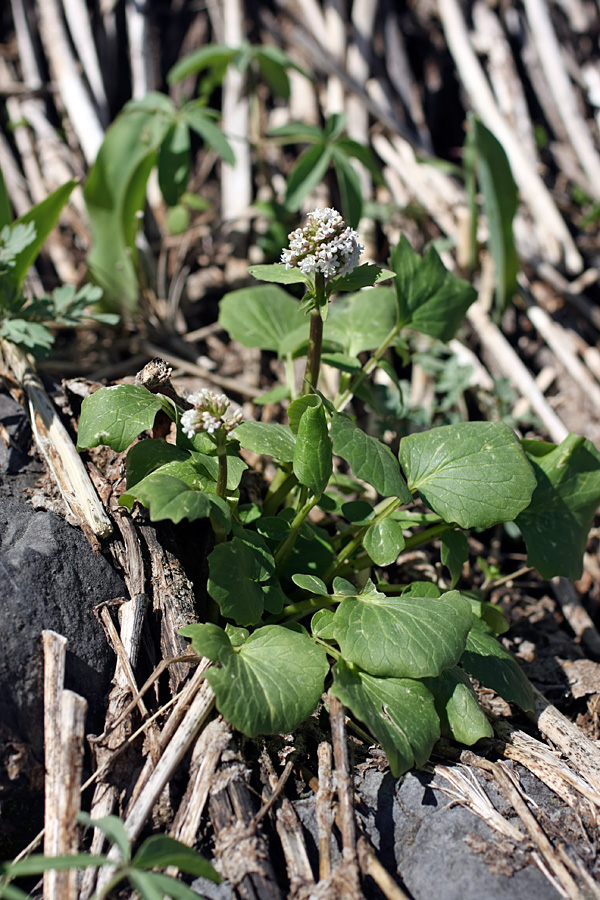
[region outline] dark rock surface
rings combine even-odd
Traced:
[[[83,534],[54,513],[34,510],[31,506],[18,501],[0,499],[0,608],[3,650],[0,660],[0,720],[31,746],[35,755],[41,759],[43,738],[42,727],[42,629],[53,629],[68,639],[65,686],[83,695],[89,702],[87,730],[102,726],[104,702],[114,668],[115,656],[93,611],[94,605],[114,597],[127,595],[124,583],[104,558],[93,551]]]

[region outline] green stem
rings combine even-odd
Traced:
[[[296,602],[288,605],[278,614],[270,617],[267,624],[273,624],[283,620],[289,621],[294,620],[298,620],[311,613],[335,604],[340,603],[340,598],[336,596],[331,596],[327,597],[321,596],[313,596],[308,599]]]
[[[340,394],[336,399],[334,404],[337,411],[341,412],[353,396],[357,389],[367,376],[373,372],[381,358],[392,342],[397,336],[400,330],[400,326],[396,325],[369,359],[362,368],[352,379],[349,386],[344,390]]]
[[[290,394],[290,401],[294,401],[296,394],[296,390],[294,366],[294,361],[292,355],[288,354],[285,358],[285,372],[287,388]]]
[[[216,493],[221,499],[226,499],[227,485],[227,458],[225,445],[224,447],[219,447],[218,462],[218,471]]]
[[[291,523],[290,532],[274,553],[274,558],[276,567],[278,570],[291,551],[293,547],[301,527],[304,521],[312,509],[319,500],[319,496],[313,496],[298,512]]]
[[[323,330],[323,320],[321,314],[321,309],[327,302],[325,290],[325,277],[320,273],[315,274],[315,306],[311,312],[309,340],[306,365],[302,395],[310,393],[317,388],[321,361]]]
[[[281,504],[297,483],[297,479],[293,472],[288,472],[279,468],[272,482],[266,495],[263,507],[263,515],[268,516],[274,515]]]
[[[411,550],[426,543],[446,531],[451,529],[453,525],[443,522],[432,526],[419,533],[408,538],[405,543],[405,550]]]
[[[393,498],[383,506],[378,514],[358,531],[354,537],[340,551],[323,576],[323,579],[327,585],[339,572],[342,567],[346,565],[348,561],[354,554],[362,544],[366,531],[375,523],[387,517],[403,504],[399,498]]]

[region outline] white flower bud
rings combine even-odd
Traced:
[[[318,209],[308,214],[308,224],[303,228],[297,229],[289,234],[289,248],[282,251],[281,262],[288,268],[298,267],[305,274],[319,273],[328,279],[351,272],[359,263],[360,255],[364,248],[356,231],[346,225],[340,214],[333,208]]]

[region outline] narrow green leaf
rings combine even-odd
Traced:
[[[334,145],[332,149],[332,158],[340,195],[342,213],[345,220],[350,227],[357,229],[362,213],[362,189],[359,176],[349,159]]]
[[[11,224],[12,218],[10,202],[3,175],[0,168],[0,230],[4,227]]]
[[[300,157],[296,165],[288,177],[285,205],[288,210],[293,211],[299,210],[307,196],[322,180],[329,167],[331,159],[331,150],[324,142],[319,142],[304,152]]]
[[[467,538],[465,534],[454,530],[445,532],[440,536],[441,546],[441,558],[442,564],[448,568],[451,576],[451,588],[455,587],[457,582],[461,575],[464,564],[467,561],[469,552]]]
[[[343,599],[335,613],[335,637],[346,661],[355,663],[370,674],[381,677],[406,677],[417,678],[435,676],[445,669],[456,664],[462,654],[473,617],[469,604],[455,591],[444,594],[439,600],[426,597],[387,597],[371,587],[360,595]]]
[[[209,44],[187,55],[177,62],[169,71],[167,77],[168,84],[172,85],[189,76],[217,65],[228,65],[240,51],[238,49],[219,44]]]
[[[462,528],[488,528],[497,523],[511,521],[529,505],[535,485],[535,476],[525,454],[511,429],[505,423],[471,422],[443,426],[406,436],[401,440],[399,458],[411,490],[417,490],[427,505],[447,522],[455,522]]]
[[[172,207],[177,205],[186,189],[188,181],[191,163],[189,127],[185,121],[178,120],[168,131],[159,149],[158,156],[158,180],[160,189],[166,204]]]
[[[461,666],[485,686],[495,691],[507,702],[513,702],[526,711],[534,711],[534,700],[532,687],[517,662],[490,632],[488,628],[482,620],[476,618],[467,638],[466,648],[460,659]]]
[[[478,701],[475,692],[467,675],[456,666],[445,671],[435,678],[427,679],[423,682],[433,695],[443,734],[469,746],[486,737],[493,737],[493,729]]]
[[[452,340],[467,311],[476,298],[476,292],[472,286],[456,277],[446,269],[436,250],[432,247],[423,260],[413,249],[402,234],[399,244],[391,251],[390,266],[396,273],[395,283],[400,324],[405,325],[444,341]]]
[[[329,437],[325,412],[321,404],[315,407],[308,406],[304,412],[299,422],[293,459],[293,471],[299,482],[309,488],[314,495],[320,496],[326,488],[332,473],[332,460],[331,441]]]
[[[405,543],[402,526],[390,518],[385,518],[372,524],[366,532],[363,542],[364,548],[374,563],[380,566],[387,566],[394,562],[404,547]]]
[[[197,133],[205,143],[212,147],[224,161],[230,165],[235,165],[235,154],[223,132],[213,120],[211,113],[204,105],[202,101],[191,101],[182,108],[181,114],[191,129]]]
[[[147,891],[148,879],[151,879],[152,890],[156,889],[157,893],[151,897],[147,894],[147,900],[153,900],[154,896],[162,898],[167,897],[172,898],[172,900],[199,900],[199,894],[184,883],[165,874],[154,872],[150,873],[146,872],[142,873],[135,871],[135,877],[139,878],[141,873],[145,888]]]
[[[290,84],[285,65],[280,61],[257,49],[255,56],[262,78],[275,96],[288,100],[290,95]]]
[[[575,581],[580,578],[583,570],[583,557],[596,510],[600,504],[600,451],[588,440],[570,433],[559,446],[533,441],[522,442],[538,482],[531,503],[516,519],[527,547],[528,564],[535,567],[543,578],[548,579],[561,574]]]
[[[152,427],[157,413],[163,408],[161,400],[142,386],[132,385],[117,385],[99,390],[83,400],[80,419],[77,446],[79,450],[95,447],[102,444],[107,445],[117,452],[123,452],[140,433]]]
[[[81,868],[90,867],[97,868],[107,865],[107,856],[95,856],[83,853],[73,855],[54,857],[48,857],[42,854],[34,854],[17,862],[5,864],[2,869],[2,877],[21,878],[36,876],[51,870],[63,871],[75,868]]]
[[[331,427],[334,453],[348,462],[355,476],[368,482],[383,496],[398,497],[405,503],[411,503],[412,497],[401,473],[399,464],[388,446],[356,427],[348,416],[337,413],[333,416]]]
[[[339,660],[334,669],[334,681],[331,690],[352,713],[366,725],[386,752],[393,777],[398,777],[415,765],[422,766],[428,759],[435,743],[440,735],[440,727],[431,693],[421,682],[406,678],[377,678],[346,664],[343,660]]]
[[[281,264],[273,264],[271,265],[256,265],[248,267],[248,273],[258,280],[272,283],[291,284],[301,283],[308,284],[310,279],[298,268],[287,269],[285,265]]]
[[[513,232],[513,222],[518,206],[518,191],[507,156],[502,146],[496,138],[476,116],[471,121],[477,153],[477,173],[483,195],[483,199],[490,235],[490,246],[494,263],[496,282],[496,301],[499,314],[503,312],[518,288],[517,277],[519,270],[519,259]]]
[[[235,436],[242,447],[258,454],[270,455],[280,462],[291,462],[294,457],[296,442],[294,435],[290,427],[276,423],[254,422],[244,422],[235,430]]]
[[[395,273],[390,270],[384,269],[369,263],[365,263],[357,267],[349,274],[331,279],[328,283],[328,289],[332,294],[338,292],[345,291],[352,292],[375,285],[394,277]],[[371,295],[373,300],[377,301],[378,295]]]
[[[211,864],[198,853],[187,845],[166,835],[152,835],[144,841],[130,864],[133,868],[150,870],[155,867],[165,867],[171,865],[188,874],[207,878],[215,883],[220,883],[221,879]]]
[[[323,131],[317,126],[302,122],[292,122],[270,130],[267,136],[270,138],[280,139],[280,143],[314,143],[323,139]]]
[[[21,224],[25,225],[31,222],[35,227],[35,240],[22,249],[18,255],[11,273],[19,288],[22,286],[28,271],[38,255],[45,241],[57,223],[60,215],[78,181],[74,179],[61,186],[22,216],[15,220],[13,227]]]
[[[324,680],[329,668],[325,652],[303,630],[299,632],[282,626],[270,625],[256,630],[237,652],[232,652],[222,668],[210,668],[205,675],[215,692],[218,709],[234,727],[249,737],[265,734],[291,732],[314,711],[323,691]]]
[[[304,326],[306,340],[309,333],[309,323],[298,310],[298,303],[280,288],[274,285],[246,288],[227,293],[220,303],[219,322],[232,338],[247,347],[255,347],[280,353],[281,344],[286,335],[296,331],[300,326]]]
[[[110,815],[97,819],[93,819],[87,812],[79,812],[77,816],[78,821],[88,827],[97,829],[114,845],[119,849],[122,862],[128,863],[131,857],[131,841],[123,822],[118,816]]]
[[[162,890],[159,885],[155,880],[154,873],[133,869],[128,870],[128,879],[131,885],[139,894],[142,900],[163,900],[164,895]],[[167,877],[168,881],[173,880]]]

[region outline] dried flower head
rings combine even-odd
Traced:
[[[206,388],[189,395],[188,402],[193,403],[193,408],[186,411],[181,418],[181,426],[185,435],[191,440],[198,431],[204,431],[210,435],[222,428],[228,433],[242,421],[243,415],[241,409],[228,419],[222,418],[230,405],[229,399],[224,394],[218,395]]]
[[[346,225],[341,215],[333,208],[318,208],[308,214],[308,224],[303,228],[299,228],[289,234],[289,248],[282,251],[281,261],[288,268],[298,267],[304,274],[321,273],[328,279],[351,272],[358,264],[360,255],[364,248],[356,231]]]

